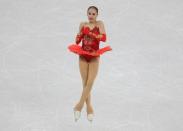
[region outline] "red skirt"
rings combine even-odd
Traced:
[[[99,56],[103,54],[104,52],[112,50],[113,49],[109,46],[104,47],[99,49],[94,52],[91,52],[83,50],[84,49],[80,46],[76,44],[72,44],[68,46],[68,49],[72,52],[79,55],[95,56]]]

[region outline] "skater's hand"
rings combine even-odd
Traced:
[[[106,40],[106,34],[97,34],[90,32],[89,31],[88,35],[93,38],[99,40],[97,41],[101,41],[105,42]]]
[[[79,33],[76,35],[75,42],[77,44],[79,44],[83,38],[83,33]]]

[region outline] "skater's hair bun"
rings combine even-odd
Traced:
[[[96,11],[98,15],[98,8],[95,6],[89,6],[87,10],[88,11],[90,11],[88,10],[92,8],[95,9]]]

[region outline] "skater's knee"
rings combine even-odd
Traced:
[[[87,87],[91,88],[94,82],[93,80],[88,80],[86,84],[86,88]]]

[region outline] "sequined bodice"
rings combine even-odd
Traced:
[[[87,35],[84,35],[82,42],[82,46],[83,50],[85,50],[91,52],[95,51],[99,49],[99,41]],[[88,27],[83,27],[85,28],[89,28],[89,31],[93,33],[97,34],[101,33],[99,31],[99,27],[96,26],[92,29],[91,29]]]

